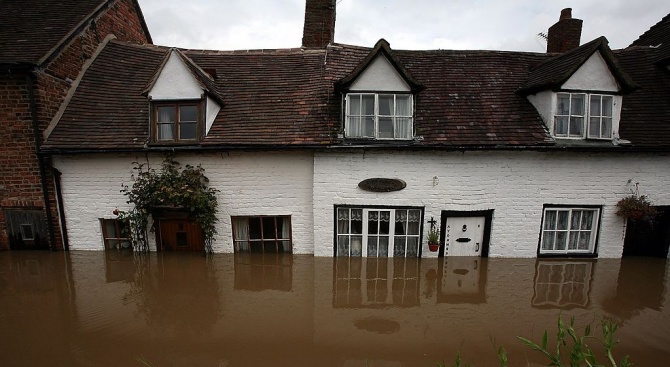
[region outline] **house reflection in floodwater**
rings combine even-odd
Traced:
[[[665,259],[634,259],[560,260],[460,258],[428,259],[371,259],[321,258],[308,256],[218,255],[204,257],[194,254],[151,254],[146,256],[114,251],[53,253],[31,252],[0,252],[0,329],[13,331],[0,335],[0,352],[6,365],[134,365],[139,355],[153,365],[183,365],[196,364],[232,366],[273,364],[299,366],[365,366],[360,361],[375,361],[379,365],[417,366],[452,360],[458,352],[473,365],[491,365],[496,361],[490,338],[509,352],[511,361],[541,365],[546,362],[519,344],[517,334],[537,340],[545,329],[554,330],[557,316],[573,317],[580,326],[608,317],[620,320],[618,351],[639,365],[653,365],[657,360],[670,358],[670,336],[664,332],[670,325],[670,306],[666,296],[668,264]],[[39,354],[31,352],[34,348],[46,345]]]

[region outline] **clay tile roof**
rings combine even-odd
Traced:
[[[142,94],[144,87],[153,76],[169,49],[150,45],[135,45],[111,40],[87,70],[76,91],[68,103],[59,121],[47,139],[45,146],[65,148],[94,149],[142,148],[149,137],[149,101]]]
[[[661,45],[670,46],[670,13],[664,17],[658,23],[654,25],[630,45],[632,46],[656,46]]]
[[[65,40],[78,25],[92,16],[98,8],[105,4],[108,0],[20,0],[0,0],[0,64],[39,64],[43,58],[49,55],[51,50]]]
[[[618,65],[611,51],[608,46],[608,40],[604,37],[599,37],[594,40],[563,54],[558,55],[534,67],[529,74],[526,82],[519,88],[519,92],[525,94],[530,94],[545,90],[554,90],[559,87],[565,82],[598,50],[619,84],[622,92],[626,93],[634,90],[636,86],[622,69]]]
[[[640,87],[634,93],[624,96],[623,100],[619,132],[622,139],[630,140],[635,147],[658,148],[670,148],[670,92],[670,74],[667,69],[654,63],[658,57],[656,49],[640,47],[632,47],[627,49],[621,50],[615,52],[620,65],[628,72],[631,78]]]

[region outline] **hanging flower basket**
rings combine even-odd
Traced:
[[[625,219],[629,219],[634,221],[647,220],[652,220],[657,212],[645,195],[630,194],[632,195],[623,198],[617,202],[617,215]]]

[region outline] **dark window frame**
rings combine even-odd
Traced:
[[[598,205],[592,205],[548,204],[544,204],[542,210],[542,214],[540,224],[540,229],[538,239],[537,254],[538,258],[564,257],[577,258],[581,257],[586,258],[598,258],[598,248],[602,222],[603,210],[602,206]],[[551,251],[547,252],[542,250],[543,238],[545,230],[545,217],[548,210],[564,211],[569,209],[571,216],[573,210],[591,210],[595,211],[593,228],[591,229],[593,245],[589,251],[583,251],[569,250],[569,238],[566,239],[566,250],[561,252],[555,251]],[[568,227],[571,223],[572,217],[568,217]],[[571,229],[566,229],[569,237]]]
[[[202,140],[204,119],[204,105],[203,100],[177,100],[175,101],[152,101],[151,106],[151,142],[154,144],[191,144],[199,142]],[[180,117],[180,109],[183,107],[188,107],[191,106],[196,106],[196,129],[195,138],[189,139],[184,139],[180,138],[180,126],[181,122]],[[174,107],[175,114],[175,118],[173,130],[173,139],[159,139],[159,114],[158,112],[160,107]]]
[[[121,243],[123,242],[127,242],[131,245],[126,249],[132,249],[132,243],[129,230],[126,224],[119,219],[111,219],[101,218],[100,221],[102,232],[103,245],[105,250],[120,250],[124,249]],[[114,233],[108,234],[107,223],[114,222]],[[114,246],[110,244],[110,241],[116,241],[119,246]],[[127,232],[127,236],[123,235],[124,230]]]
[[[233,245],[235,253],[244,253],[253,252],[252,242],[260,242],[261,253],[293,253],[292,224],[291,215],[259,215],[257,216],[249,215],[243,216],[231,216]],[[260,222],[260,238],[252,238],[249,228],[249,219],[258,219]],[[288,237],[280,239],[277,222],[277,218],[281,218],[288,222]],[[246,230],[247,238],[243,239],[237,238],[238,230],[238,222],[246,220]],[[268,237],[264,231],[265,226],[263,222],[269,220],[274,221],[274,237]],[[266,243],[271,243],[274,242],[274,251],[266,251]],[[283,242],[288,241],[288,250],[283,250]],[[243,248],[245,241],[247,244],[247,249]]]

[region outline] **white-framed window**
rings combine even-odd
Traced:
[[[612,95],[577,93],[557,93],[556,100],[556,108],[554,118],[554,133],[555,137],[574,138],[605,139],[613,139],[613,109],[614,99]]]
[[[336,207],[337,218],[336,229],[337,237],[336,256],[367,257],[419,257],[421,225],[424,210],[417,208],[370,208]]]
[[[291,224],[291,216],[241,216],[239,217],[232,217],[234,252],[269,253],[292,253]]]
[[[594,254],[600,213],[600,208],[568,207],[545,207],[543,218],[539,253],[544,255],[579,254]]]
[[[347,138],[392,139],[411,139],[413,135],[413,96],[409,94],[377,93],[349,93],[346,97],[346,111],[345,134]]]

